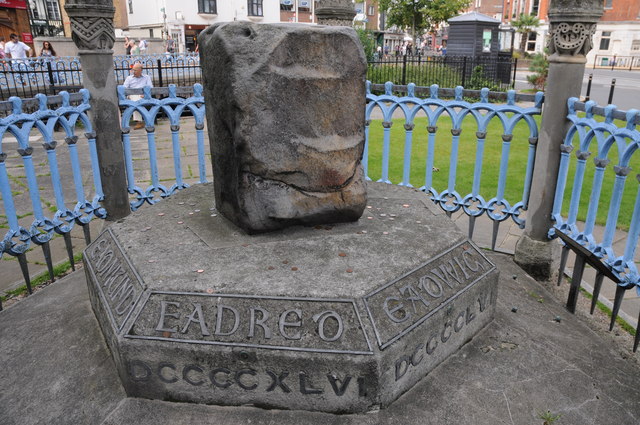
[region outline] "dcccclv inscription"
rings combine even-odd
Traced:
[[[465,241],[401,277],[389,283],[364,297],[365,304],[372,321],[379,346],[384,349],[405,334],[423,322],[436,311],[453,301],[457,296],[471,287],[496,267],[469,242]]]
[[[188,343],[245,346],[278,349],[359,354],[372,354],[371,348],[353,300],[343,300],[231,295],[214,295],[195,293],[163,292],[152,292],[127,334],[127,338],[166,340]]]
[[[100,235],[84,252],[85,262],[96,286],[104,301],[105,307],[115,328],[120,331],[141,296],[144,289],[140,278],[123,254],[122,249],[114,238],[111,232],[107,230]]]

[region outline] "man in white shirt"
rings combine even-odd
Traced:
[[[153,87],[152,79],[147,75],[142,73],[143,66],[139,63],[135,63],[131,69],[132,74],[127,77],[123,85],[128,89],[138,89],[146,87]],[[136,129],[140,129],[145,126],[141,114],[138,112],[134,112],[133,115],[134,121],[137,121],[133,128]],[[143,96],[139,95],[130,95],[128,99],[135,100],[142,99]]]
[[[29,56],[31,56],[31,48],[27,45],[19,40],[18,35],[14,33],[10,33],[10,42],[5,43],[4,50],[5,57],[13,59],[11,62],[11,67],[15,72],[14,77],[20,84],[25,85],[26,83],[22,74],[30,69],[28,65],[21,59],[25,59]]]
[[[31,56],[31,48],[23,42],[19,41],[18,37],[15,33],[11,33],[9,42],[5,43],[5,54],[6,58],[21,59]]]

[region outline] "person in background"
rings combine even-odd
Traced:
[[[125,52],[126,55],[131,55],[131,48],[132,50],[133,45],[131,41],[128,36],[125,36],[124,44]]]
[[[139,47],[141,56],[146,54],[146,52],[148,44],[146,40],[145,39],[141,39],[139,42]]]
[[[140,89],[146,87],[153,87],[153,83],[151,79],[148,75],[142,73],[143,67],[141,63],[135,63],[131,68],[131,74],[125,80],[123,85],[127,89]],[[146,127],[142,117],[142,115],[138,112],[134,112],[133,117],[135,122],[134,129],[140,129]],[[129,99],[134,100],[138,100],[142,99],[143,95],[129,95]]]
[[[55,51],[50,42],[46,41],[44,41],[40,52],[40,56],[43,57],[53,57],[57,56]]]
[[[14,33],[10,33],[10,41],[5,44],[4,52],[6,58],[15,59],[11,61],[11,68],[16,72],[17,76],[14,75],[16,82],[22,85],[27,85],[23,75],[25,72],[29,71],[29,65],[23,60],[32,55],[32,49],[27,45],[19,40],[18,35]],[[27,73],[27,79],[29,76]]]
[[[173,61],[173,54],[175,50],[175,41],[173,40],[171,35],[168,35],[168,37],[165,43],[166,46],[165,53],[166,58],[167,62],[172,61]]]
[[[4,36],[0,36],[0,59],[4,59],[5,57],[5,38]]]
[[[19,40],[17,34],[11,33],[9,42],[5,44],[5,48],[4,51],[7,58],[19,59],[23,59],[31,56],[31,48],[27,45]]]
[[[48,65],[45,64],[51,61],[53,57],[57,56],[55,50],[52,45],[49,41],[44,41],[40,53],[40,57],[44,59],[40,62],[44,70],[48,70]],[[45,75],[50,84],[52,83],[57,84],[59,79],[58,78],[58,74],[55,70],[56,66],[52,63],[50,75]]]
[[[140,50],[141,52],[138,42],[135,40],[132,41],[131,55],[138,56],[140,55]]]

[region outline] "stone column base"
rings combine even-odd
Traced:
[[[561,244],[556,240],[540,241],[534,239],[527,235],[523,235],[517,242],[514,257],[514,261],[531,276],[538,280],[550,280],[558,271],[561,252]]]

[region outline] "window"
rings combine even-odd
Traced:
[[[368,16],[374,16],[375,12],[375,7],[373,5],[369,5],[368,8]]]
[[[203,14],[217,14],[217,0],[198,0],[198,13]]]
[[[298,10],[301,11],[309,11],[311,6],[311,4],[310,0],[298,0]]]
[[[263,16],[263,1],[261,0],[248,0],[248,15],[251,16]]]
[[[531,15],[536,16],[538,15],[539,7],[539,0],[533,0],[532,4]]]
[[[607,9],[612,9],[612,6],[613,0],[605,0],[604,8]]]
[[[633,40],[631,46],[631,51],[640,51],[640,39],[636,40]]]
[[[280,0],[280,10],[283,11],[292,11],[293,9],[293,0]]]
[[[128,8],[129,14],[133,14],[134,13],[133,8],[133,0],[128,0]]]
[[[61,20],[61,16],[57,0],[46,0],[46,3],[47,13],[50,20]]]
[[[527,51],[535,51],[537,37],[537,33],[535,32],[530,32],[528,36],[527,45]]]
[[[609,50],[611,32],[607,31],[603,31],[602,33],[602,37],[600,41],[600,43],[599,50]]]
[[[149,38],[152,39],[154,38],[154,31],[153,29],[149,29]]]

